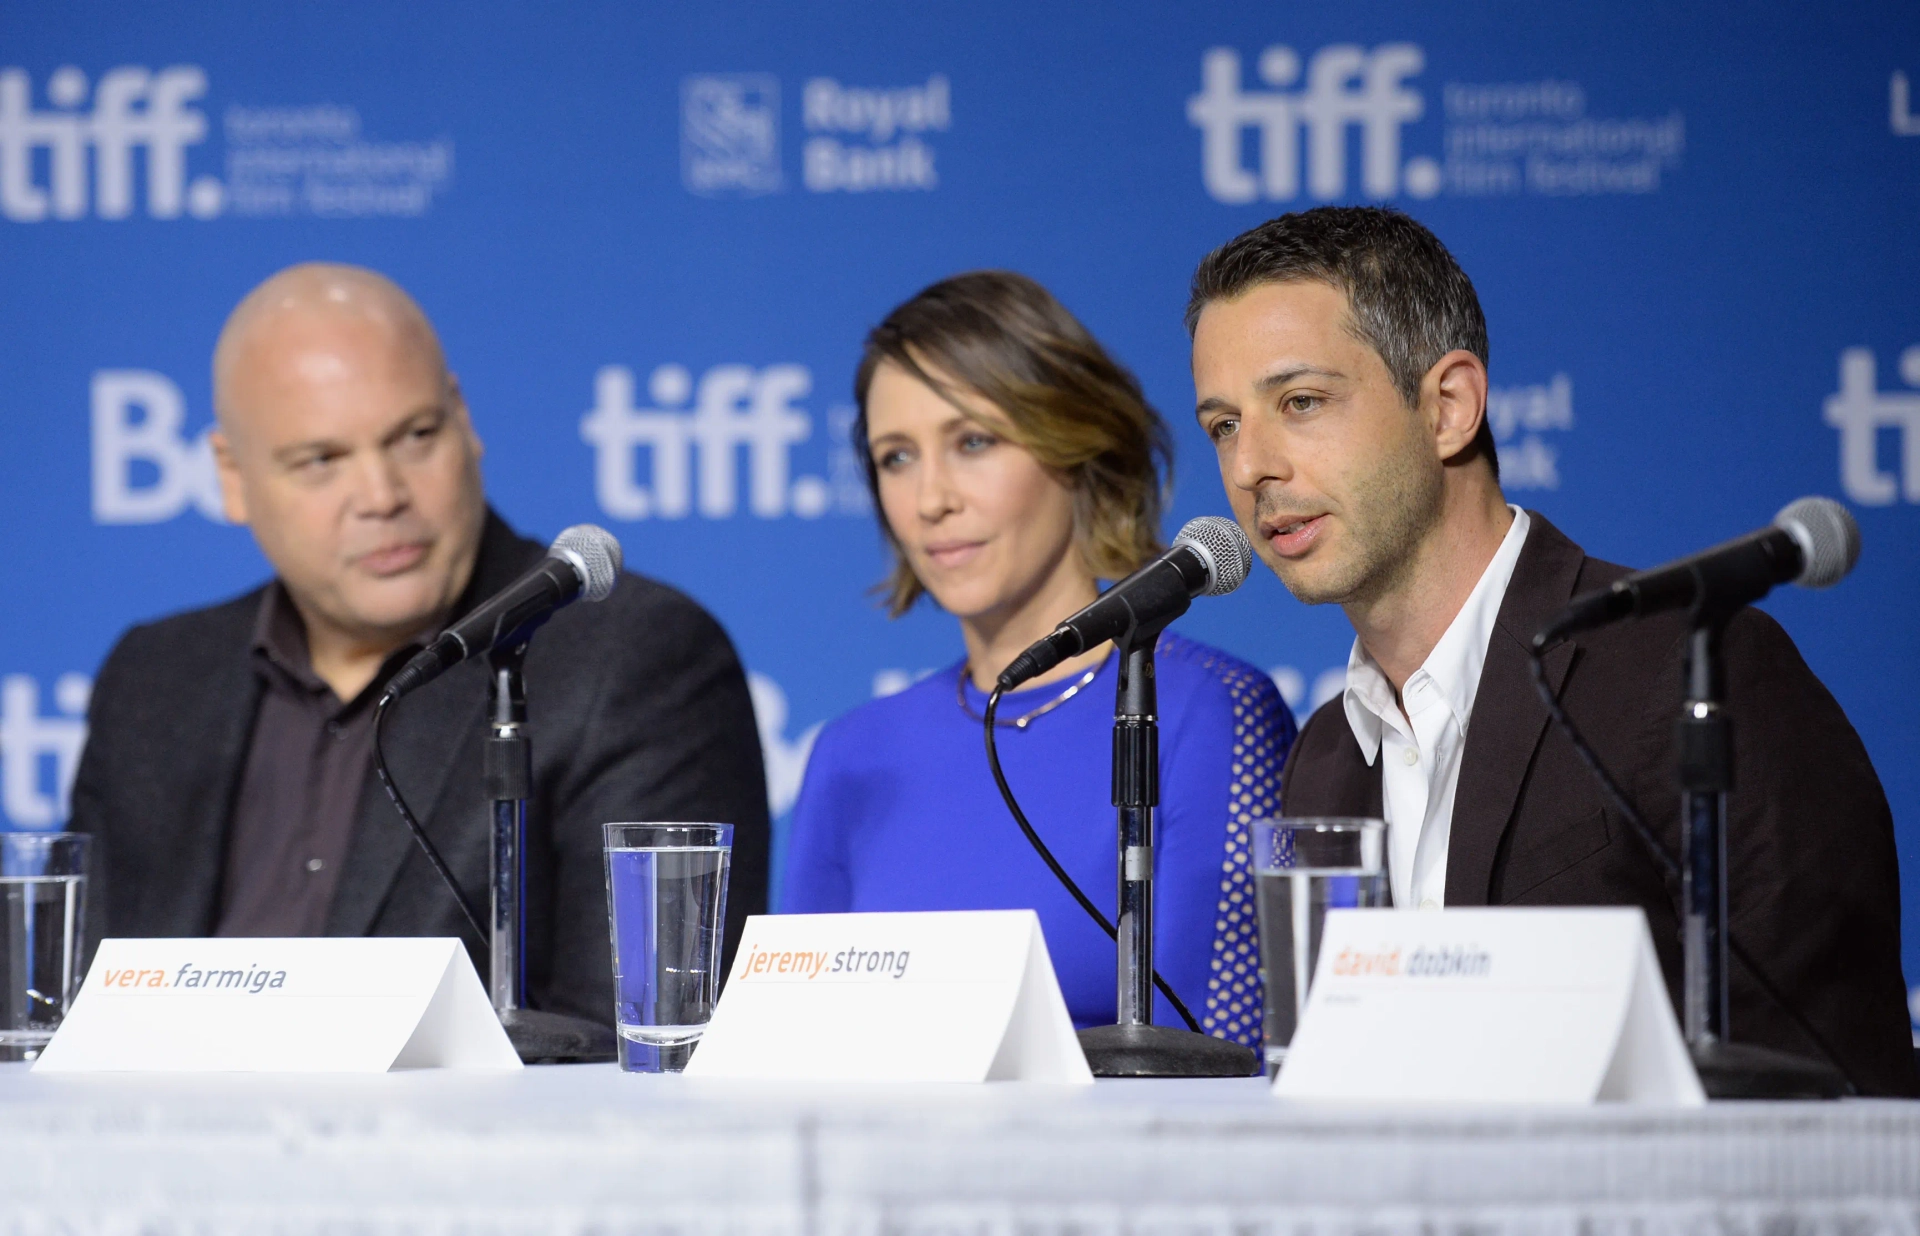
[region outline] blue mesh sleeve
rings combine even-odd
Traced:
[[[1251,840],[1251,822],[1279,815],[1280,772],[1295,735],[1295,722],[1271,680],[1237,662],[1216,663],[1214,667],[1228,687],[1234,710],[1233,750],[1222,873],[1205,1008],[1200,1021],[1206,1033],[1257,1048],[1261,1040],[1263,1006]]]

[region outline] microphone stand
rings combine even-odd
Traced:
[[[492,826],[489,993],[494,1008],[516,1051],[525,1063],[606,1061],[616,1057],[612,1030],[591,1020],[526,1008],[524,843],[528,801],[531,791],[531,743],[527,731],[527,714],[523,667],[528,645],[525,641],[490,653],[489,732],[483,751],[483,775]]]
[[[1677,727],[1682,814],[1682,1015],[1685,1038],[1702,1086],[1710,1097],[1763,1099],[1834,1098],[1847,1093],[1847,1082],[1830,1064],[1758,1046],[1728,1041],[1730,1018],[1726,822],[1726,797],[1734,785],[1731,722],[1723,711],[1720,643],[1728,613],[1696,610],[1684,669],[1686,698]]]
[[[1148,630],[1135,628],[1116,640],[1119,668],[1113,739],[1112,801],[1118,814],[1119,892],[1117,927],[1117,1024],[1081,1030],[1077,1035],[1094,1075],[1109,1077],[1245,1077],[1260,1073],[1260,1059],[1251,1048],[1192,1031],[1153,1025],[1153,823],[1158,800],[1158,730],[1153,646],[1165,621]]]

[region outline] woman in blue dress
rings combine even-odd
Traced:
[[[1017,829],[991,780],[981,738],[986,694],[1003,668],[1035,640],[1160,551],[1162,479],[1170,471],[1170,437],[1136,382],[1043,287],[1016,273],[985,271],[948,278],[899,306],[869,336],[855,382],[860,415],[853,430],[894,564],[885,588],[894,617],[927,595],[958,620],[964,656],[904,691],[863,705],[823,728],[814,746],[791,822],[780,908],[787,913],[1028,908],[1036,909],[1070,1013],[1081,1028],[1115,1020],[1115,945],[1057,882]],[[1261,1008],[1249,823],[1276,812],[1280,772],[1295,726],[1269,677],[1235,658],[1167,631],[1156,646],[1161,765],[1155,851],[1155,965],[1210,1034],[1257,1047]],[[1111,729],[1117,665],[1105,644],[1004,697],[996,721],[1005,774],[1038,833],[1086,893],[1111,909],[1117,883],[1115,814],[1110,802]],[[1156,1023],[1180,1024],[1165,996],[1156,996]]]

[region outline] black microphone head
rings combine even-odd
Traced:
[[[584,524],[570,527],[562,531],[551,545],[547,556],[564,559],[575,567],[582,579],[581,600],[602,601],[612,592],[623,564],[623,556],[620,544],[612,534],[599,526]]]
[[[1852,570],[1860,553],[1860,536],[1857,524],[1849,511],[1837,501],[1825,497],[1811,496],[1794,501],[1776,515],[1774,526],[1788,533],[1802,550],[1803,569],[1793,582],[1808,588],[1825,588],[1836,584]]]
[[[1187,522],[1176,537],[1173,544],[1191,546],[1207,564],[1208,584],[1204,591],[1206,595],[1217,596],[1232,592],[1244,582],[1251,570],[1252,548],[1246,535],[1234,520],[1218,516],[1199,516]]]

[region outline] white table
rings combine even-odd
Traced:
[[[1080,1090],[1037,1086],[777,1088],[621,1074],[611,1066],[547,1067],[500,1075],[423,1072],[367,1077],[225,1076],[34,1077],[22,1066],[0,1064],[0,1236],[383,1235],[389,1233],[639,1236],[1505,1236],[1916,1236],[1920,1231],[1920,1103],[1720,1105],[1701,1111],[1304,1109],[1272,1101],[1260,1081],[1116,1082]]]

